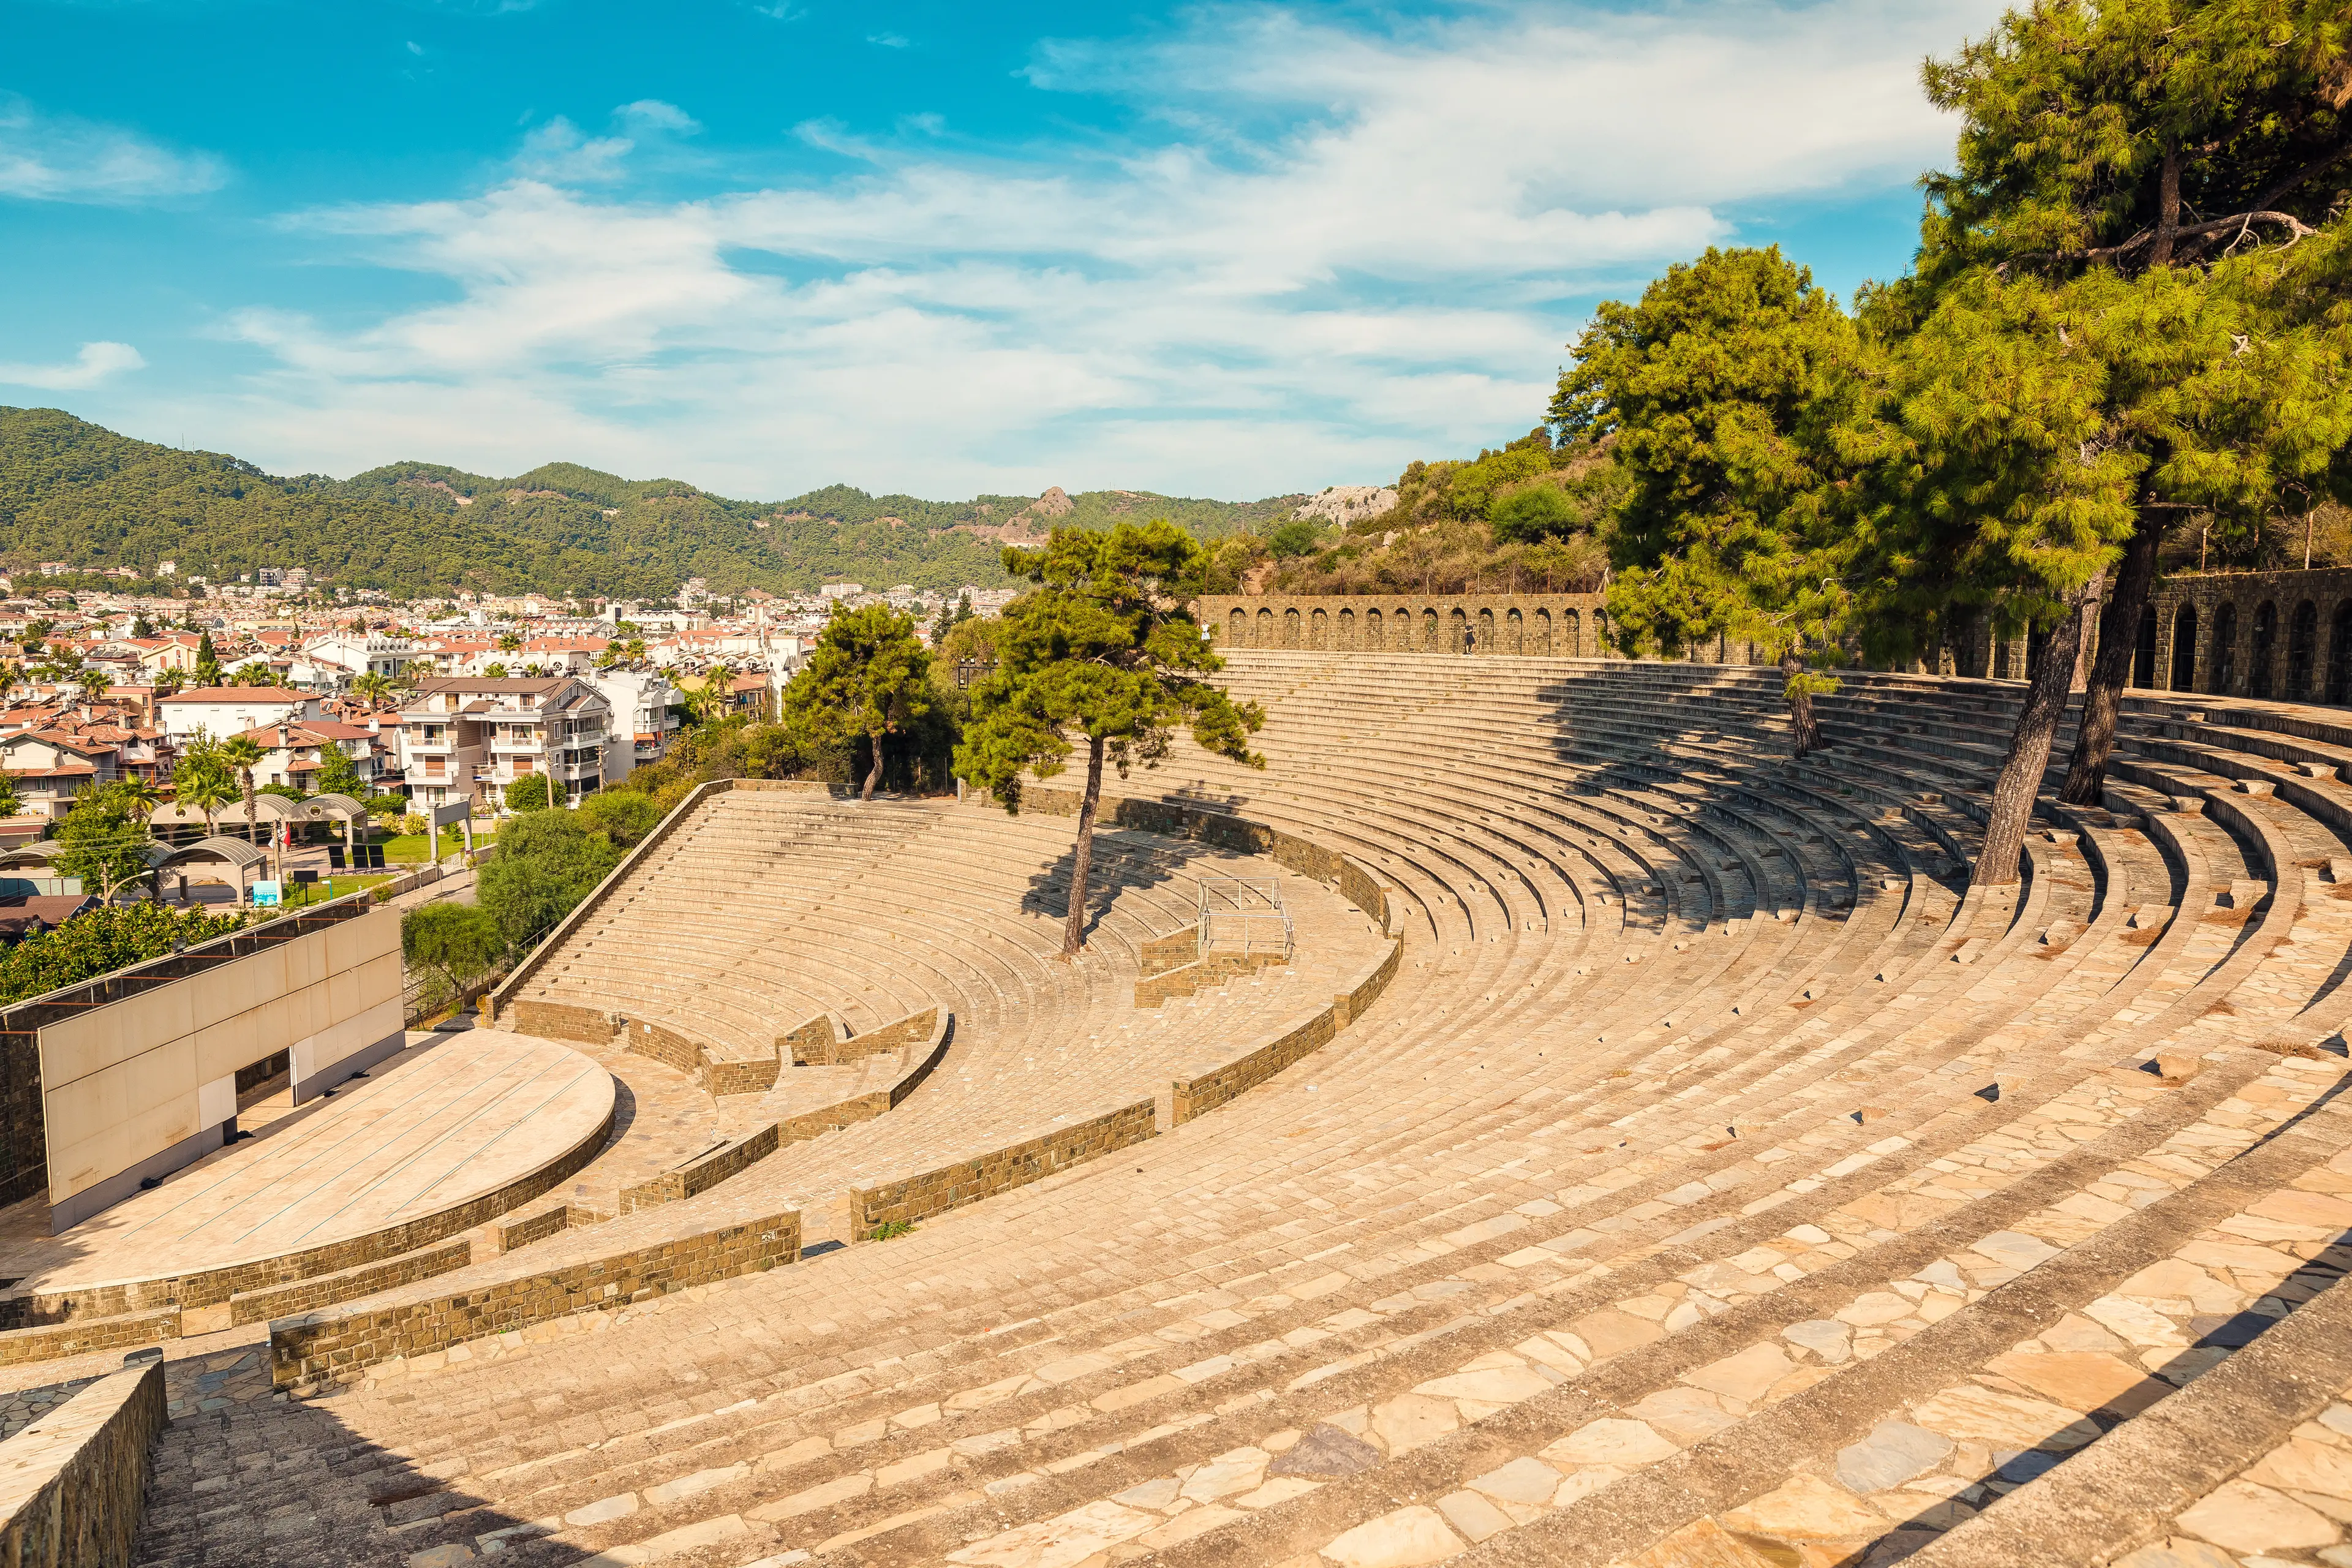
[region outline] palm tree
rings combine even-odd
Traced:
[[[151,779],[134,775],[121,778],[116,784],[117,797],[134,818],[143,822],[151,818],[155,811],[163,803],[163,797]]]
[[[105,698],[112,683],[108,672],[94,667],[83,668],[75,679],[85,701],[96,702]]]
[[[175,794],[179,803],[194,808],[205,816],[207,837],[215,832],[216,813],[239,798],[234,781],[226,773],[208,767],[200,767],[189,774],[184,773]]]
[[[352,692],[367,701],[372,708],[382,707],[390,701],[394,689],[393,680],[379,673],[370,671],[356,678],[352,684]]]
[[[497,640],[497,647],[503,652],[513,652],[520,650],[523,639],[517,634],[510,632],[500,635]]]
[[[265,754],[262,748],[247,735],[237,735],[220,745],[219,754],[223,763],[236,771],[242,791],[248,841],[257,844],[255,814],[256,793],[253,768],[263,760]]]

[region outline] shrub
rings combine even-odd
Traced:
[[[549,809],[551,804],[552,793],[550,780],[544,775],[534,773],[516,779],[506,786],[504,799],[507,809],[519,815],[539,812]]]
[[[626,849],[638,844],[657,826],[665,815],[651,796],[631,789],[599,792],[583,800],[577,814],[581,821],[593,830],[602,832],[616,847]]]

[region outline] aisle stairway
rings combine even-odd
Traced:
[[[2345,1363],[2307,1387],[2265,1344],[2326,1326],[2352,1208],[2342,1069],[2352,792],[2317,767],[2352,727],[2135,698],[2106,805],[2045,814],[2017,889],[1970,889],[1965,876],[2014,688],[1861,676],[1823,704],[1832,745],[1793,765],[1769,672],[1701,666],[1246,653],[1227,672],[1269,711],[1262,774],[1182,752],[1123,788],[1227,810],[1354,857],[1390,884],[1405,958],[1389,994],[1322,1051],[1212,1115],[1080,1170],[926,1223],[916,1234],[613,1313],[592,1332],[400,1370],[315,1403],[247,1400],[176,1421],[162,1445],[142,1563],[924,1563],[1067,1568],[1102,1564],[1727,1563],[2029,1561],[2036,1504],[2067,1521],[2065,1561],[2098,1563],[2176,1538],[2178,1563],[2341,1561]],[[1166,1062],[1140,1035],[1103,1046],[1118,965],[1004,960],[1003,879],[964,882],[972,927],[917,946],[886,941],[889,899],[971,875],[995,845],[1048,865],[1051,827],[971,808],[909,807],[855,823],[733,821],[693,853],[765,869],[771,832],[837,871],[778,895],[773,921],[827,932],[776,964],[685,907],[615,913],[598,951],[670,930],[679,981],[627,996],[684,1024],[750,1029],[803,1006],[953,998],[1058,1072],[975,1074],[959,1113],[1013,1128],[1041,1085],[1110,1090],[1095,1058]],[[899,1112],[803,1147],[772,1190],[809,1192],[961,1133]],[[2083,1477],[2133,1447],[2199,1453],[2200,1486],[2152,1513],[2101,1510]],[[1249,1027],[1211,1002],[1184,1028]],[[1124,950],[1162,930],[1137,901]]]

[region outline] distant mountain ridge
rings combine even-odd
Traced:
[[[688,577],[706,577],[715,589],[807,590],[829,579],[936,588],[1001,584],[1000,542],[1040,538],[1055,521],[1096,526],[1161,516],[1209,539],[1287,519],[1304,495],[1234,503],[1120,490],[933,501],[834,485],[776,503],[730,500],[677,479],[631,480],[572,463],[551,463],[506,479],[425,462],[395,462],[340,481],[321,475],[273,476],[237,458],[141,442],[58,410],[0,407],[0,561],[19,571],[45,559],[152,573],[160,561],[176,561],[180,574],[231,579],[265,566],[301,567],[339,585],[416,593],[458,589],[635,598],[667,597]]]

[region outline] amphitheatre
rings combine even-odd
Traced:
[[[1107,786],[1089,946],[1056,962],[1074,801],[1066,778],[1030,791],[1024,811],[740,779],[702,785],[493,995],[474,1029],[396,1038],[362,1078],[238,1079],[238,1138],[68,1226],[32,1184],[5,1214],[6,1563],[1101,1568],[1116,1563],[1336,1568],[2110,1563],[2161,1568],[2352,1563],[2352,1197],[2344,1031],[2352,1001],[2352,720],[2333,709],[2351,618],[2294,595],[2352,592],[2326,573],[2168,584],[2146,635],[2101,806],[2040,805],[2018,885],[1972,887],[1969,872],[2020,692],[2016,648],[1967,649],[1936,669],[1852,673],[1821,704],[1826,747],[1794,759],[1775,670],[1737,661],[1599,658],[1593,597],[1204,602],[1232,692],[1265,705],[1262,773],[1187,748]],[[2276,634],[2207,655],[2217,622]],[[23,1043],[74,1022],[17,1018]]]

